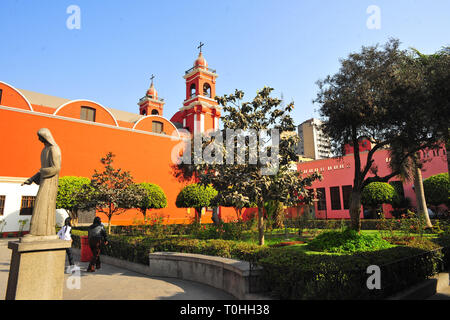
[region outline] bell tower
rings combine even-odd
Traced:
[[[186,71],[183,77],[186,81],[186,97],[180,110],[180,118],[183,128],[187,129],[192,133],[197,133],[204,132],[208,130],[215,130],[219,129],[220,108],[218,104],[214,99],[216,95],[215,87],[217,76],[216,71],[208,67],[208,64],[203,56],[202,51],[203,43],[200,42],[198,49],[200,49],[198,57],[195,61],[193,67]]]
[[[158,94],[155,88],[153,83],[154,75],[151,75],[151,83],[150,87],[147,91],[145,96],[139,100],[138,104],[139,106],[139,114],[144,115],[158,115],[162,116],[163,114],[164,99],[158,98]]]

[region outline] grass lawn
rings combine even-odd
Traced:
[[[308,248],[308,242],[312,240],[314,237],[323,232],[332,231],[332,229],[306,229],[302,232],[302,236],[298,236],[298,229],[294,228],[288,228],[288,232],[287,236],[284,229],[276,229],[266,233],[265,236],[265,246],[273,247],[279,244],[301,241],[305,243],[292,244],[281,246],[282,250],[286,250],[288,252],[296,252],[300,251],[304,253],[314,255],[314,254],[327,255],[345,255],[349,253],[336,253],[319,251],[315,251]],[[366,235],[372,235],[379,234],[383,237],[391,237],[392,235],[399,238],[407,236],[412,237],[418,237],[421,235],[412,233],[408,234],[396,230],[391,233],[385,230],[384,231],[376,230],[361,230],[360,233]],[[258,234],[254,232],[248,232],[243,242],[255,244],[258,244]],[[426,233],[422,235],[426,239],[431,240],[437,238],[438,234],[430,234]],[[392,248],[398,245],[392,244]]]

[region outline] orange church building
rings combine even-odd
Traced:
[[[100,159],[109,152],[115,153],[114,167],[130,171],[136,183],[145,182],[157,184],[164,190],[168,200],[167,208],[149,211],[163,216],[166,223],[186,223],[195,215],[193,210],[177,208],[175,204],[176,197],[184,185],[173,176],[172,150],[179,150],[188,134],[219,128],[220,108],[214,98],[217,73],[210,69],[201,51],[194,64],[184,75],[186,83],[186,98],[178,112],[169,119],[164,116],[164,100],[159,97],[152,80],[151,85],[144,96],[138,102],[137,113],[132,113],[108,108],[97,102],[83,99],[70,100],[15,88],[11,85],[0,81],[0,146],[2,153],[0,160],[0,220],[6,221],[3,232],[19,230],[19,220],[29,219],[34,198],[38,189],[37,185],[21,186],[22,182],[33,175],[40,167],[39,157],[42,147],[36,134],[39,129],[45,127],[50,129],[62,152],[62,165],[60,176],[81,176],[90,178],[95,169],[101,170]],[[142,214],[136,210],[129,210],[124,213],[113,217],[112,224],[130,224],[137,219],[142,219]],[[232,208],[220,208],[219,212],[223,220],[236,218]],[[201,221],[211,222],[211,211],[206,211]]]

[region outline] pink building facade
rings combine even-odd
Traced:
[[[311,189],[319,191],[324,195],[317,201],[315,208],[315,217],[319,219],[349,219],[349,199],[354,177],[354,157],[352,153],[341,157],[324,159],[307,162],[298,163],[298,170],[305,175],[315,172],[321,173],[323,179],[314,183]],[[438,150],[430,150],[421,152],[421,158],[424,162],[422,173],[424,179],[436,174],[447,172],[447,156],[445,148],[441,148]],[[373,157],[376,168],[377,167],[379,176],[385,176],[391,172],[389,165],[390,160],[388,150],[382,150],[375,152]],[[412,181],[402,182],[399,177],[395,177],[388,182],[396,181],[403,186],[404,196],[410,199],[412,207],[416,207],[416,199]],[[391,217],[390,213],[391,205],[383,205],[383,210],[386,217]],[[366,164],[368,151],[360,152],[362,165]],[[364,218],[363,211],[362,207],[361,214],[361,218]],[[370,172],[368,176],[374,176]]]

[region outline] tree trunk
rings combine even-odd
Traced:
[[[195,208],[196,217],[195,215],[195,217],[196,223],[200,224],[201,223],[202,209],[203,208]]]
[[[219,207],[214,207],[213,209],[212,216],[212,220],[215,226],[219,225],[220,220],[219,217]]]
[[[237,221],[239,222],[241,221],[242,213],[243,208],[236,208],[235,206],[236,217],[237,215]]]
[[[350,207],[349,207],[351,223],[350,228],[353,230],[360,231],[360,222],[361,200],[361,191],[359,190],[355,190],[355,188],[354,187],[351,194],[350,203]]]
[[[450,157],[448,153],[450,150],[450,137],[448,137],[447,136],[445,145],[447,160],[447,169],[449,176],[449,180],[450,178]]]
[[[77,226],[78,222],[78,210],[74,209],[75,210],[70,210],[69,213],[69,217],[70,217],[72,221],[72,225],[75,226]]]
[[[286,215],[284,207],[284,203],[277,201],[275,210],[274,215],[275,224],[276,228],[283,228],[284,226],[285,215]]]
[[[432,228],[432,225],[428,214],[428,210],[425,197],[422,176],[421,169],[415,163],[413,168],[414,172],[413,176],[414,180],[414,189],[416,197],[417,207],[417,212],[419,216],[423,217],[427,227]]]
[[[111,221],[112,215],[108,215],[108,234],[111,234]]]
[[[258,225],[259,241],[259,245],[264,245],[264,205],[262,202],[259,206],[258,204]]]

